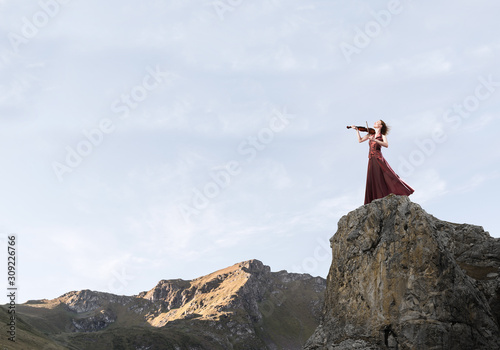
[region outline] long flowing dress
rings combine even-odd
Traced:
[[[381,145],[376,142],[369,141],[370,146],[369,153],[369,157],[365,195],[365,204],[371,203],[373,200],[385,197],[390,194],[403,195],[407,196],[413,193],[415,191],[399,177],[390,166],[383,156],[381,150]],[[383,139],[381,134],[377,134],[376,139],[382,141]]]

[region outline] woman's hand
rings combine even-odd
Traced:
[[[354,128],[352,129],[356,130],[358,141],[360,143],[361,143],[367,140],[368,138],[366,134],[364,137],[361,137],[360,133],[358,129],[355,125],[352,125],[351,128]]]

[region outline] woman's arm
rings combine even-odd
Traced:
[[[359,144],[360,143],[364,142],[369,139],[369,134],[368,134],[363,137],[361,137],[360,133],[356,126],[353,125],[352,128],[356,130],[358,139]]]
[[[375,142],[379,144],[384,147],[388,148],[388,143],[386,135],[382,135],[383,140],[381,141],[376,139],[374,134],[370,139],[370,140]]]

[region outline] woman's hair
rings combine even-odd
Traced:
[[[390,129],[391,128],[387,125],[386,124],[383,120],[380,120],[381,124],[382,124],[381,133],[381,134],[385,135],[389,133]]]

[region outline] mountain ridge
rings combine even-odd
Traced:
[[[120,296],[109,293],[88,290],[72,291],[53,299],[33,300],[18,306],[18,317],[31,328],[30,338],[41,337],[34,349],[91,349],[95,350],[112,348],[135,349],[143,348],[156,349],[299,349],[318,325],[326,282],[323,278],[283,271],[271,272],[270,267],[255,259],[238,263],[206,275],[188,281],[180,279],[161,280],[151,289],[132,296]],[[26,349],[18,343],[12,349]]]

